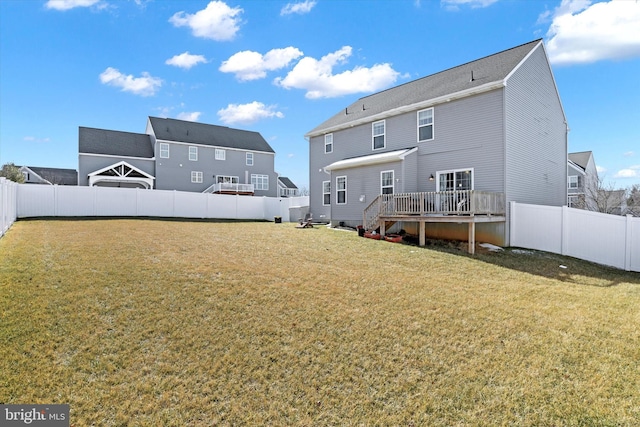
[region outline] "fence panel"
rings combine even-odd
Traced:
[[[0,238],[4,235],[15,221],[17,217],[17,189],[18,185],[14,182],[10,181],[5,178],[0,178]]]
[[[546,251],[570,256],[627,270],[640,272],[640,218],[618,216],[564,207],[557,207],[530,205],[511,202],[510,234],[510,245],[514,246]]]
[[[558,207],[512,203],[510,228],[511,232],[510,238],[511,246],[515,246],[534,249],[557,253],[562,253],[562,220],[561,209],[563,208]]]
[[[21,218],[49,216],[122,216],[202,218],[272,220],[276,216],[281,216],[284,221],[289,221],[289,207],[294,206],[308,206],[308,197],[280,198],[258,197],[158,190],[150,190],[104,187],[29,185],[14,185],[17,190],[17,216]]]
[[[630,231],[628,235],[629,259],[629,266],[631,271],[635,271],[640,272],[640,218],[631,218]]]
[[[625,268],[626,238],[626,217],[606,214],[577,209],[567,208],[568,213],[566,227],[567,242],[565,251],[566,255],[623,269]]]

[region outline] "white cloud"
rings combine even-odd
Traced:
[[[182,112],[178,114],[176,118],[180,120],[182,120],[194,122],[198,120],[202,113],[200,112]]]
[[[555,64],[589,63],[609,59],[622,59],[640,56],[640,1],[615,0],[592,4],[587,0],[563,0],[561,4],[555,9],[550,27],[547,33],[547,48],[549,53],[550,61]],[[541,14],[539,21],[544,18]]]
[[[336,97],[349,94],[374,92],[389,86],[395,82],[399,75],[388,63],[377,64],[370,68],[362,67],[357,67],[352,70],[348,70],[338,74],[333,74],[333,67],[346,61],[351,55],[353,49],[349,46],[344,46],[339,50],[324,56],[319,60],[309,57],[301,59],[286,77],[274,79],[275,84],[287,89],[295,88],[306,90],[306,97],[311,99]]]
[[[232,8],[222,1],[211,1],[205,9],[199,11],[194,14],[189,14],[182,11],[175,14],[169,19],[170,23],[177,27],[187,26],[192,29],[193,36],[211,39],[218,41],[232,40],[239,30],[240,21],[239,16],[244,10],[238,7]]]
[[[640,165],[634,165],[627,168],[619,170],[614,176],[614,178],[640,178]]]
[[[447,9],[452,11],[456,11],[460,9],[460,6],[469,6],[472,8],[482,8],[487,7],[499,0],[441,0],[441,5]]]
[[[316,1],[308,0],[298,3],[289,3],[281,9],[280,15],[298,14],[302,14],[309,13],[314,6],[316,5]]]
[[[102,0],[48,0],[44,7],[49,9],[53,9],[63,11],[69,10],[78,7],[88,7],[99,4]]]
[[[607,169],[601,166],[597,165],[596,166],[596,170],[599,176],[600,175],[606,174],[607,170]]]
[[[162,84],[162,80],[160,78],[152,77],[148,72],[143,72],[141,77],[135,77],[132,75],[125,75],[115,68],[109,67],[100,75],[100,81],[104,84],[121,88],[122,91],[129,92],[137,95],[146,96],[153,96]]]
[[[26,136],[22,138],[24,139],[23,140],[27,142],[34,142],[43,143],[50,142],[50,137],[40,138],[32,136]]]
[[[623,154],[624,157],[633,157],[635,154],[635,152],[633,151],[628,151]]]
[[[196,65],[200,63],[207,63],[206,58],[202,55],[193,55],[187,51],[181,54],[176,55],[169,59],[164,62],[168,65],[171,65],[186,69],[189,69]]]
[[[264,55],[253,51],[242,51],[233,55],[227,60],[223,62],[219,69],[221,72],[230,73],[234,73],[237,79],[243,81],[255,80],[266,77],[266,71],[276,70],[287,66],[292,61],[303,55],[303,52],[296,48],[291,47],[280,49],[273,49]]]
[[[230,104],[225,108],[218,111],[217,113],[223,123],[228,124],[234,124],[238,123],[243,124],[249,124],[265,118],[283,118],[284,116],[283,112],[276,111],[277,106],[275,105],[267,106],[259,101],[255,101],[247,104]]]

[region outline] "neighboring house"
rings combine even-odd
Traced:
[[[73,169],[52,168],[28,166],[22,166],[19,168],[25,179],[24,183],[31,184],[58,185],[78,185],[78,172]]]
[[[569,153],[567,171],[568,177],[567,182],[568,187],[567,189],[568,195],[567,206],[576,208],[591,210],[597,210],[596,196],[599,186],[599,180],[592,151],[585,151],[583,152]]]
[[[368,228],[380,227],[382,233],[395,222],[408,232],[418,234],[422,244],[425,236],[450,239],[471,240],[477,235],[483,241],[503,245],[509,245],[508,206],[509,201],[562,207],[567,201],[567,138],[568,126],[545,48],[541,39],[531,42],[359,99],[309,132],[310,168],[310,209],[316,219]]]
[[[299,195],[299,191],[296,185],[288,178],[279,176],[278,181],[279,197],[295,197]]]
[[[81,127],[79,133],[79,163],[80,185],[94,185],[149,188],[167,190],[245,194],[276,197],[278,193],[277,176],[274,170],[275,152],[259,133],[220,126],[172,119],[149,117],[145,134],[131,133]]]

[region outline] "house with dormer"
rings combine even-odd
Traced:
[[[418,235],[422,244],[425,237],[488,242],[500,245],[509,245],[509,202],[562,206],[567,201],[567,122],[543,40],[534,41],[451,68],[356,100],[308,132],[309,149],[310,209],[315,219],[378,230],[383,235],[393,227]]]
[[[79,127],[79,185],[120,187],[252,195],[274,197],[278,195],[278,176],[274,169],[275,151],[259,133],[227,127],[166,118],[148,117],[145,133],[133,133],[83,127]]]

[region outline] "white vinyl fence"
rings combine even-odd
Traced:
[[[308,206],[308,197],[282,198],[258,197],[174,191],[97,187],[19,184],[17,188],[17,218],[62,216],[67,217],[102,216],[111,217],[168,217],[224,219],[272,220],[277,216],[281,217],[283,222],[299,220],[290,216],[290,207],[294,213],[298,207]]]
[[[18,184],[5,178],[0,177],[0,237],[2,237],[11,226],[16,219],[17,215],[17,192]]]
[[[557,207],[523,204],[511,202],[510,217],[510,242],[511,246],[547,251],[578,258],[631,271],[640,272],[640,219],[629,216],[618,216],[564,207]]]

